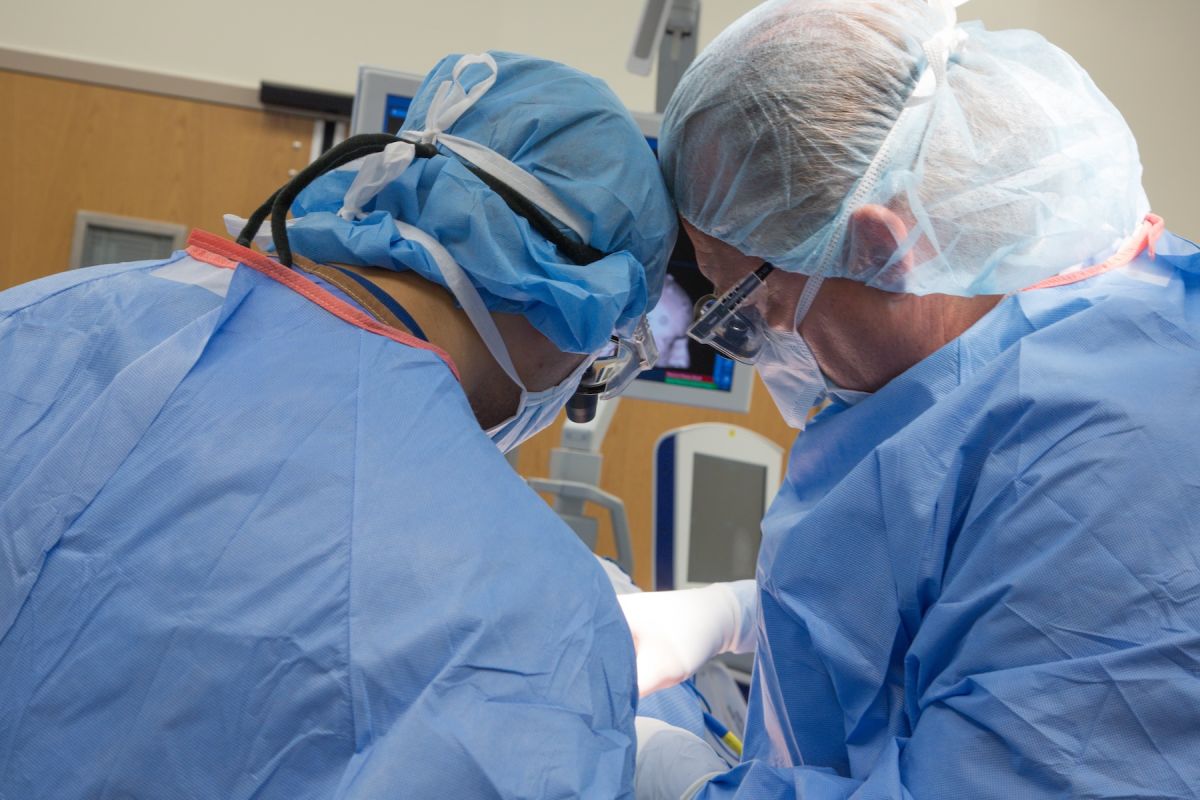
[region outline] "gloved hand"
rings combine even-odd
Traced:
[[[637,716],[635,720],[637,747],[635,774],[635,800],[687,800],[695,795],[709,779],[728,770],[726,764],[705,742],[689,732],[653,718]]]
[[[753,579],[729,583],[716,583],[702,588],[623,595],[618,597],[633,637],[636,651],[639,692],[641,696],[679,683],[691,675],[710,658],[721,653],[746,653],[754,650],[757,610],[757,589]]]

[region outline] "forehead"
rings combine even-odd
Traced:
[[[694,246],[698,263],[703,273],[721,290],[754,270],[762,263],[762,259],[746,255],[734,247],[699,230],[683,219],[683,226]]]

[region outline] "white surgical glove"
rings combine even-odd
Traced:
[[[690,732],[653,718],[637,716],[635,720],[637,747],[635,774],[635,800],[690,800],[709,779],[726,771],[727,766],[708,744]]]
[[[618,597],[633,637],[636,650],[639,692],[641,696],[678,684],[690,676],[711,657],[723,653],[745,653],[754,651],[757,610],[757,590],[753,579],[729,583],[716,583],[702,588],[623,595]]]

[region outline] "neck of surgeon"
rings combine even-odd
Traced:
[[[378,268],[343,265],[348,269],[366,277],[397,301],[419,324],[431,343],[446,351],[458,368],[461,384],[473,411],[481,426],[486,429],[499,424],[512,415],[520,400],[520,389],[503,371],[464,312],[458,307],[452,295],[442,287],[412,273]],[[561,351],[522,315],[495,312],[491,315],[505,341],[517,371],[529,391],[539,391],[556,385],[568,377],[585,356]]]
[[[936,294],[922,296],[884,291],[847,279],[829,279],[824,282],[811,310],[798,330],[808,342],[827,377],[837,385],[852,390],[873,392],[963,334],[1001,301],[1001,295],[966,297]],[[800,276],[787,276],[796,280],[801,290],[806,279]]]

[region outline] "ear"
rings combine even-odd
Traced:
[[[886,207],[875,204],[868,204],[857,209],[851,214],[847,232],[847,255],[846,266],[850,277],[879,284],[899,284],[904,274],[911,270],[913,260],[911,251],[907,252],[895,263],[888,265],[899,247],[908,237],[908,228],[898,215]],[[887,276],[878,274],[886,268]]]

